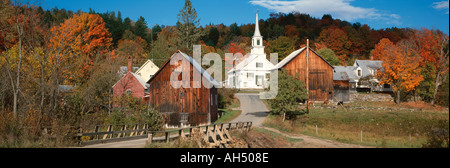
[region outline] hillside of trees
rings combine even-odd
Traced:
[[[202,55],[213,51],[222,56],[226,53],[250,53],[251,37],[254,32],[254,23],[239,25],[235,23],[230,25],[219,24],[199,25],[196,10],[189,0],[185,3],[193,8],[182,8],[178,16],[178,22],[173,25],[155,25],[151,27],[145,18],[141,16],[135,20],[127,17],[123,18],[121,12],[98,13],[91,9],[88,13],[55,8],[46,10],[41,7],[28,4],[22,4],[7,0],[0,0],[0,79],[0,132],[13,132],[21,126],[47,126],[52,124],[73,125],[101,123],[113,120],[112,95],[111,87],[119,78],[117,73],[120,66],[126,66],[127,56],[132,55],[135,61],[135,66],[139,66],[147,59],[152,59],[156,65],[160,66],[169,59],[178,49],[192,56],[192,44],[202,44]],[[297,13],[272,13],[269,18],[260,20],[260,29],[265,41],[266,53],[279,53],[279,60],[306,44],[306,39],[310,39],[312,48],[321,53],[335,65],[342,65],[346,62],[351,66],[356,59],[368,59],[371,55],[383,60],[385,55],[395,53],[400,54],[408,46],[414,49],[419,64],[412,66],[421,71],[401,71],[407,76],[412,73],[421,77],[419,81],[399,83],[405,100],[412,96],[417,96],[428,102],[448,105],[448,35],[439,30],[400,28],[388,28],[375,30],[366,24],[352,23],[334,18],[330,15],[325,15],[321,18],[314,18],[307,14]],[[61,86],[72,87],[70,93]],[[139,116],[132,119],[137,122]],[[392,76],[393,81],[399,79]]]

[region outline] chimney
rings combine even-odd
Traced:
[[[345,61],[344,63],[345,69],[347,66],[347,61]]]
[[[128,72],[132,72],[132,67],[133,69],[132,62],[132,56],[129,56],[128,59],[128,64],[127,68]]]

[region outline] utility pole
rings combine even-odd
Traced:
[[[307,99],[307,114],[309,114],[309,97],[310,99],[309,94],[309,39],[307,39],[306,57],[306,83]]]

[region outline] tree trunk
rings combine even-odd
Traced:
[[[397,104],[400,105],[400,88],[397,92]]]
[[[435,86],[431,102],[431,105],[434,105],[435,103],[436,97],[438,90],[439,87],[441,83],[440,82],[441,74],[440,76],[440,72],[439,70],[436,78],[435,85]]]

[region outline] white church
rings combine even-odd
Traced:
[[[269,86],[268,81],[270,77],[270,71],[274,66],[271,62],[266,59],[266,53],[264,52],[263,37],[260,33],[259,29],[259,25],[258,14],[256,14],[256,19],[255,30],[254,34],[252,38],[252,43],[251,52],[249,56],[227,72],[228,76],[228,80],[227,83],[229,88],[246,89],[264,89]]]

